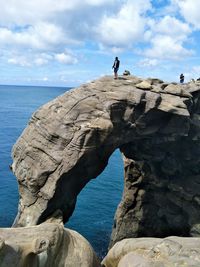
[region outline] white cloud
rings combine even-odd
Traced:
[[[62,43],[66,41],[66,38],[61,28],[54,25],[54,24],[42,22],[40,22],[33,26],[30,26],[20,31],[13,31],[7,28],[3,27],[0,28],[0,45],[3,47],[8,45],[11,46],[25,47],[28,48],[44,50],[45,49],[49,49],[56,45],[57,45],[62,42]]]
[[[150,19],[148,23],[150,29],[145,33],[145,37],[146,41],[150,42],[151,47],[145,50],[144,53],[147,57],[167,59],[180,59],[186,56],[189,56],[193,54],[193,51],[190,49],[186,49],[184,46],[188,39],[192,31],[188,24],[181,21],[174,17],[168,15],[158,19]]]
[[[11,64],[18,65],[23,67],[27,67],[31,66],[30,62],[28,61],[27,60],[24,56],[18,56],[16,57],[12,57],[8,59],[8,63]]]
[[[49,64],[49,63],[58,62],[62,64],[66,64],[68,65],[75,64],[78,62],[77,58],[73,55],[69,53],[65,53],[51,54],[43,53],[29,54],[31,53],[24,54],[26,53],[22,54],[18,53],[19,52],[12,51],[11,54],[14,54],[8,58],[7,62],[10,64],[12,64],[27,67],[37,66],[41,66]]]
[[[150,20],[149,24],[151,28],[151,30],[155,33],[162,34],[166,34],[166,35],[175,37],[179,39],[184,39],[186,35],[191,33],[191,30],[188,24],[181,21],[174,17],[172,17],[168,15],[166,15],[157,21],[155,20]]]
[[[60,54],[55,54],[55,58],[59,63],[66,64],[76,64],[78,61],[74,56],[69,54],[63,53],[58,53]]]
[[[117,47],[126,47],[130,46],[135,42],[140,42],[143,38],[142,36],[144,32],[146,20],[145,22],[145,15],[146,11],[150,9],[151,5],[149,0],[136,0],[134,1],[126,1],[121,7],[118,13],[113,15],[105,15],[102,20],[98,26],[96,30],[98,34],[100,42],[101,42],[105,45]]]
[[[95,39],[93,30],[96,22],[97,24],[108,6],[116,6],[116,1],[112,0],[56,0],[43,0],[45,1],[36,0],[32,1],[22,0],[15,1],[11,0],[4,1],[0,0],[1,7],[0,26],[0,51],[8,50],[15,50],[18,55],[16,56],[9,56],[9,63],[24,65],[44,65],[53,61],[42,57],[37,58],[38,52],[43,52],[54,55],[54,59],[60,63],[69,64],[73,64],[77,62],[77,59],[71,54],[64,52],[71,45],[75,46],[82,44],[86,41]],[[26,55],[27,51],[32,54],[32,63],[24,64],[30,61],[30,56]],[[7,52],[3,54],[6,56]]]
[[[3,1],[5,0],[0,0],[1,10],[0,24],[4,25],[5,24],[16,24],[21,25],[34,24],[38,21],[43,21],[55,18],[55,16],[59,16],[60,13],[74,11],[87,8],[88,7],[98,7],[102,5],[106,5],[110,4],[117,2],[114,0],[56,0],[58,1],[52,0],[36,0],[32,1],[22,0],[15,1],[11,0]]]
[[[115,0],[86,0],[86,2],[85,0],[86,4],[94,6],[98,6],[102,5],[107,4],[110,2],[110,3],[114,3],[117,1]],[[83,1],[79,1],[80,3],[78,4],[83,3],[85,2]]]
[[[152,59],[146,58],[143,60],[139,61],[138,65],[141,67],[151,67],[149,68],[153,67],[156,67],[159,63],[160,62],[156,59]]]
[[[121,54],[122,64],[138,65],[149,68],[156,69],[163,59],[169,59],[171,61],[190,56],[193,52],[190,47],[190,36],[194,37],[193,33],[194,27],[200,27],[200,18],[197,13],[199,9],[200,0],[172,0],[169,6],[170,0],[80,0],[36,0],[32,1],[22,0],[15,1],[11,0],[4,1],[0,0],[1,7],[0,26],[0,56],[3,65],[6,62],[10,64],[18,65],[31,68],[37,66],[42,68],[42,70],[46,70],[45,74],[48,78],[48,72],[56,68],[50,68],[54,64],[59,65],[59,69],[67,69],[65,65],[79,63],[75,67],[71,66],[68,68],[73,69],[75,77],[77,70],[87,69],[88,74],[82,73],[89,80],[94,70],[92,68],[101,56],[101,64],[95,67],[95,75],[97,76],[104,71],[107,73],[106,67],[111,59],[111,54]],[[136,51],[141,51],[135,57]],[[76,58],[81,58],[80,63]],[[167,9],[169,13],[165,15]],[[85,67],[86,62],[89,64]]]
[[[49,78],[45,76],[45,77],[42,78],[42,80],[46,82],[47,80],[48,82]]]
[[[147,49],[144,54],[149,57],[165,59],[182,59],[186,56],[189,56],[193,54],[193,51],[184,48],[182,42],[180,42],[174,38],[169,36],[163,35],[157,35],[151,40],[152,46],[152,48]]]
[[[35,65],[40,66],[45,65],[49,63],[49,58],[47,57],[39,56],[35,58],[33,62]]]
[[[177,5],[181,14],[185,19],[186,21],[190,23],[195,27],[198,29],[200,29],[200,18],[199,14],[200,6],[200,1],[198,0],[171,0],[171,1],[173,5]]]

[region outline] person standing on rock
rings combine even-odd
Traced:
[[[119,57],[116,57],[112,67],[114,70],[114,79],[117,79],[118,77],[118,73],[120,62],[118,58]]]
[[[184,83],[184,75],[182,73],[180,76],[180,83]]]

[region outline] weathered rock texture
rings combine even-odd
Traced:
[[[3,267],[62,267],[64,266],[69,267],[100,267],[100,265],[93,250],[87,241],[80,235],[76,232],[68,229],[64,229],[63,225],[55,223],[43,223],[42,225],[36,226],[20,228],[8,228],[0,229],[0,266]]]
[[[40,108],[32,117],[27,127],[13,148],[13,170],[18,179],[20,196],[19,211],[14,226],[27,226],[39,224],[51,216],[53,212],[59,209],[63,214],[63,222],[67,221],[74,210],[77,195],[90,179],[94,178],[102,172],[106,165],[110,156],[116,148],[120,148],[124,156],[125,180],[125,185],[123,197],[116,214],[111,243],[111,247],[116,241],[129,237],[153,236],[158,237],[163,237],[171,235],[196,236],[200,235],[200,140],[200,83],[193,83],[184,85],[168,84],[156,79],[142,80],[133,76],[129,76],[116,80],[111,77],[105,77],[66,93]]]
[[[176,267],[181,267],[185,266],[190,267],[200,267],[200,238],[192,238],[170,237],[165,239],[153,238],[139,238],[125,239],[116,243],[109,252],[105,258],[102,263],[104,267]]]

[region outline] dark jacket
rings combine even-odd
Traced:
[[[119,68],[120,62],[120,61],[116,59],[114,62],[112,69],[113,68]]]

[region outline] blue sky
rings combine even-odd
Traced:
[[[168,81],[178,81],[179,73],[184,73],[186,80],[200,78],[200,17],[199,13],[200,7],[200,0],[55,0],[36,0],[32,1],[22,0],[15,1],[11,0],[0,0],[1,7],[0,26],[0,65],[1,71],[0,84],[70,86],[76,86],[104,75],[112,75],[112,64],[115,56],[119,57],[121,63],[119,74],[127,69],[134,75],[141,77],[156,77]]]

